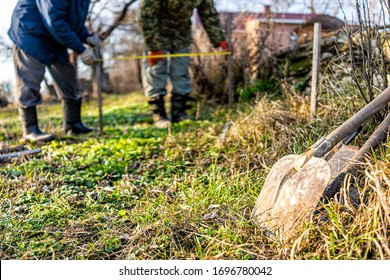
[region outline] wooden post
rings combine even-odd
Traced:
[[[103,104],[101,88],[102,71],[102,67],[101,62],[98,62],[96,65],[96,87],[98,100],[99,116],[99,132],[101,136],[103,133],[103,109],[102,111]]]
[[[320,68],[321,43],[321,24],[319,23],[315,23],[314,26],[313,46],[312,69],[312,74],[311,97],[311,118],[314,118],[316,116],[317,104],[317,98],[319,86]]]
[[[101,136],[103,133],[103,109],[102,111],[103,104],[101,88],[101,86],[103,71],[102,63],[103,62],[99,61],[94,65],[94,72],[93,85],[94,91],[97,95],[98,100],[99,118],[99,132]],[[101,59],[101,54],[99,46],[95,46],[94,49],[95,54],[98,59]]]
[[[1,154],[0,157],[0,162],[5,162],[15,158],[21,158],[27,156],[34,155],[42,152],[43,151],[39,148],[34,149],[30,150],[28,149],[22,150],[10,153]]]
[[[229,109],[232,109],[234,101],[233,80],[233,60],[232,55],[231,53],[228,57],[228,99]],[[227,21],[227,25],[228,43],[228,47],[230,52],[234,51],[233,50],[232,43],[232,14],[228,12]]]

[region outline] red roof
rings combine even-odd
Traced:
[[[268,17],[266,14],[262,13],[260,15],[259,13],[257,18],[266,18],[285,19],[298,19],[307,20],[318,15],[318,14],[313,13],[311,14],[304,14],[286,13],[271,13]]]
[[[231,14],[233,19],[233,29],[244,29],[245,23],[246,22],[253,19],[264,20],[268,19],[282,21],[284,20],[289,21],[287,20],[307,21],[319,15],[320,14],[308,14],[286,13],[272,13],[268,14],[262,13],[256,13],[224,12],[220,12],[220,16],[222,25],[225,26],[228,15]],[[194,15],[194,22],[196,26],[201,26],[201,21],[198,14],[196,12]]]

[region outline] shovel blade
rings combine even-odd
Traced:
[[[323,158],[327,161],[328,161],[329,165],[331,168],[332,174],[332,178],[334,178],[338,176],[344,169],[350,161],[356,154],[359,150],[359,148],[355,146],[346,145],[342,145],[336,152],[331,151],[331,152]]]
[[[300,224],[301,220],[309,215],[317,206],[324,191],[332,177],[332,172],[328,162],[323,159],[314,157],[309,160],[297,173],[293,167],[295,162],[300,156],[298,155],[288,155],[279,160],[272,168],[266,179],[261,192],[258,198],[252,213],[252,217],[260,228],[264,229],[268,233],[278,233],[284,236],[290,233],[294,228]]]

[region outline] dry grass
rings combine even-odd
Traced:
[[[335,199],[325,206],[327,222],[318,222],[318,220],[306,220],[288,241],[272,240],[273,254],[266,257],[281,259],[390,259],[389,241],[390,179],[390,165],[387,147],[385,143],[376,152],[362,167],[354,186],[359,192],[358,205],[351,203],[350,192],[346,184],[341,191],[341,199]],[[343,95],[341,101],[337,98],[328,101],[340,106],[331,106],[327,104],[320,104],[319,114],[321,118],[310,120],[308,104],[308,100],[298,95],[288,94],[283,100],[271,101],[265,97],[257,101],[250,113],[243,113],[239,119],[234,123],[230,137],[230,141],[239,142],[246,147],[252,147],[244,151],[248,153],[255,170],[261,170],[265,176],[276,160],[287,154],[299,154],[321,137],[325,135],[352,115],[362,105],[357,97],[352,94],[346,98]],[[374,128],[371,123],[355,141],[355,145],[361,145]],[[347,105],[342,108],[340,104]]]
[[[389,259],[389,197],[390,167],[387,149],[384,145],[362,169],[358,184],[362,201],[356,206],[335,201],[326,206],[328,222],[305,221],[289,241],[270,239],[263,235],[250,218],[251,212],[269,170],[278,159],[287,154],[299,154],[350,116],[355,111],[353,106],[342,109],[325,104],[320,105],[318,119],[310,120],[307,99],[295,94],[285,95],[277,99],[264,94],[254,104],[240,103],[235,114],[229,113],[233,121],[223,143],[218,142],[228,114],[225,108],[200,108],[199,120],[172,127],[169,131],[156,130],[145,115],[146,100],[139,95],[105,96],[105,137],[97,136],[74,138],[61,137],[46,147],[40,157],[28,161],[3,164],[0,171],[1,225],[1,259],[254,259]],[[1,135],[7,143],[14,144],[12,135],[21,135],[16,120],[10,117],[0,124],[8,130]],[[48,119],[42,118],[42,126],[58,131],[61,121],[49,114]],[[95,123],[96,108],[90,103],[84,112],[87,122]],[[59,109],[57,105],[48,105],[46,109],[55,114]],[[350,102],[345,98],[340,100],[332,99],[333,104]],[[373,130],[368,126],[366,134]],[[356,100],[352,94],[349,100]]]

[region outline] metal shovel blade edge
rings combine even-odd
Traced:
[[[300,222],[305,217],[312,212],[318,204],[322,195],[332,178],[332,171],[328,162],[321,158],[312,157],[298,172],[293,168],[294,162],[301,156],[297,155],[287,155],[276,162],[270,171],[266,179],[261,192],[252,211],[252,217],[260,228],[273,232],[288,232],[294,229]]]

